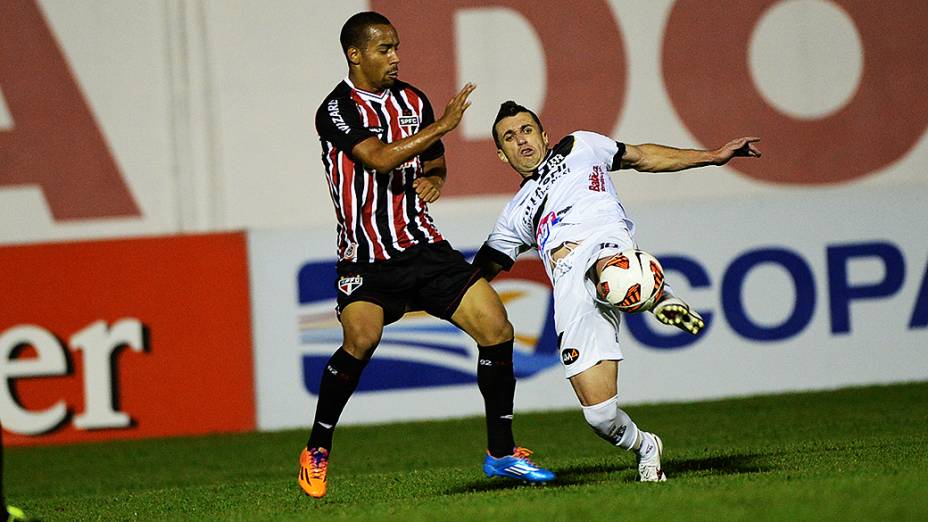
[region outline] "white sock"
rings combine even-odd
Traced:
[[[641,437],[640,446],[636,448],[639,458],[646,459],[653,455],[657,450],[657,445],[653,435],[647,432],[641,431]]]
[[[598,436],[618,447],[628,450],[632,450],[639,436],[639,431],[636,425],[625,412],[618,407],[618,395],[596,405],[582,407],[585,419]]]

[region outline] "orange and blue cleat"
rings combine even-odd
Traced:
[[[556,479],[555,475],[552,471],[542,468],[529,459],[533,451],[520,447],[515,447],[512,455],[496,458],[489,454],[485,458],[483,467],[485,474],[489,477],[500,476],[533,483],[545,483]]]
[[[304,448],[300,455],[300,470],[298,478],[299,487],[308,495],[315,498],[320,498],[326,496],[326,477],[329,452],[323,448],[316,448],[308,449]]]

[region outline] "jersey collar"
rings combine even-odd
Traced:
[[[385,100],[389,93],[389,89],[385,89],[379,93],[375,93],[361,89],[355,86],[347,75],[343,81],[352,89],[356,92],[365,97],[376,100],[381,101]]]
[[[536,168],[532,171],[532,175],[528,177],[524,178],[520,184],[520,188],[530,181],[539,179],[539,168],[543,165],[550,159],[553,154],[553,149],[548,149],[543,159]]]

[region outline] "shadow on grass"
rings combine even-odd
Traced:
[[[537,487],[554,488],[600,482],[606,479],[609,474],[623,472],[626,476],[619,480],[626,482],[634,482],[638,480],[637,467],[632,463],[600,463],[600,464],[573,466],[554,469],[558,480],[541,486],[528,484],[520,481],[499,478],[474,481],[459,485],[444,491],[448,494],[499,491],[527,487]],[[683,459],[671,459],[666,462],[666,468],[671,477],[680,477],[697,474],[730,475],[765,472],[774,468],[760,462],[761,455],[754,454],[733,455]]]
[[[496,478],[473,481],[457,486],[446,491],[447,494],[498,491],[529,487],[557,488],[575,485],[579,485],[603,481],[609,473],[632,470],[632,465],[622,464],[601,463],[601,464],[574,466],[555,468],[551,468],[557,475],[557,480],[540,486],[520,481],[503,478]]]
[[[737,454],[731,455],[684,459],[669,459],[666,465],[669,473],[671,469],[675,476],[695,474],[732,475],[763,472],[773,470],[771,466],[762,462],[763,455],[757,454]]]

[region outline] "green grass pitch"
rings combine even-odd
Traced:
[[[535,450],[538,461],[559,473],[557,484],[536,487],[483,477],[481,468],[485,434],[481,417],[460,420],[339,428],[329,474],[329,496],[319,501],[303,496],[296,485],[297,455],[306,438],[307,430],[50,447],[7,449],[5,483],[8,500],[40,520],[304,520],[316,519],[475,520],[928,520],[928,382],[697,403],[634,406],[627,409],[642,428],[659,432],[665,443],[664,467],[670,479],[664,484],[639,484],[633,455],[611,447],[591,433],[579,410],[517,415],[515,427],[519,442]]]

